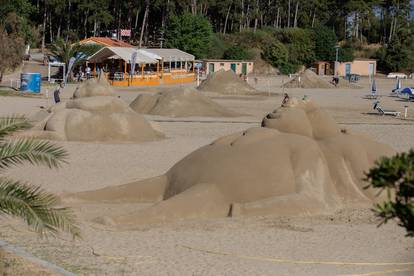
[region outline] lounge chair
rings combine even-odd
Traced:
[[[381,107],[377,107],[377,111],[382,115],[387,115],[399,117],[400,116],[401,112],[396,111],[392,110],[383,110]]]
[[[402,112],[400,112],[393,110],[385,110],[380,107],[379,102],[380,101],[378,101],[374,103],[373,109],[378,111],[380,115],[386,115],[399,117],[401,113]]]

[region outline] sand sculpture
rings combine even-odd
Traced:
[[[144,94],[138,95],[136,99],[129,106],[138,113],[147,114],[166,116],[177,117],[204,116],[213,117],[229,117],[238,116],[240,115],[227,109],[205,96],[199,91],[193,88],[182,88],[176,89],[176,88],[153,94]]]
[[[257,94],[258,91],[256,90],[238,76],[231,70],[226,71],[222,69],[218,71],[210,74],[209,75],[206,80],[203,81],[198,88],[199,90],[208,92],[212,92],[222,94],[245,95],[253,94]]]
[[[105,78],[102,73],[95,79],[91,79],[86,81],[81,85],[77,87],[73,95],[73,98],[91,97],[96,96],[115,96],[115,95],[112,89]]]
[[[288,88],[335,88],[335,86],[327,81],[321,78],[311,70],[309,69],[308,69],[283,85],[283,87]]]
[[[357,85],[345,80],[342,78],[339,79],[339,83],[336,86],[327,80],[322,78],[315,73],[311,69],[307,69],[291,80],[283,85],[282,87],[289,88],[321,88],[325,89],[345,88],[358,89],[363,88]]]
[[[105,93],[106,89],[110,90],[109,85],[104,81],[88,80],[79,87],[74,94],[78,95],[72,100],[58,104],[46,111],[42,111],[43,120],[40,120],[31,131],[24,133],[25,136],[32,136],[43,139],[49,139],[73,141],[110,142],[108,141],[129,142],[140,142],[156,140],[164,136],[152,128],[151,124],[146,121],[144,117],[130,109],[126,103],[119,98],[111,96],[92,96],[99,95],[111,94],[112,92]],[[92,91],[87,90],[91,87]]]
[[[364,189],[363,174],[379,157],[395,154],[391,148],[363,136],[340,129],[330,116],[311,102],[292,99],[286,105],[264,117],[261,128],[257,127],[238,133],[223,137],[191,153],[176,164],[164,175],[146,180],[98,190],[79,193],[72,196],[82,200],[117,202],[155,202],[151,207],[108,219],[113,222],[127,228],[143,223],[156,223],[183,219],[254,215],[301,215],[331,213],[340,208],[370,205],[376,199],[374,191]]]

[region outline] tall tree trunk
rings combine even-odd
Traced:
[[[287,26],[288,28],[290,27],[290,23],[291,7],[291,0],[288,0],[288,7],[287,22]]]
[[[294,21],[294,28],[298,27],[297,26],[297,17],[298,13],[299,1],[297,1],[296,4],[295,12]]]
[[[94,19],[94,23],[93,36],[95,37],[96,36],[97,28],[97,24],[96,15]]]
[[[197,0],[192,0],[191,3],[191,11],[193,15],[196,15],[197,13]]]
[[[276,28],[279,28],[280,14],[280,7],[277,8],[276,24]]]
[[[258,23],[259,6],[259,0],[256,1],[255,13],[254,28],[254,33],[256,32]]]
[[[149,4],[150,6],[149,0],[146,0],[146,5],[144,15],[143,21],[142,21],[140,37],[139,44],[139,48],[143,47],[142,46],[142,43],[143,39],[144,31],[146,24],[147,19],[149,11]]]
[[[89,8],[88,8],[85,13],[84,24],[84,33],[86,39],[88,37],[87,28],[88,19],[89,13]]]
[[[49,28],[50,38],[50,42],[53,43],[53,30],[52,25],[53,27],[52,22],[52,15],[50,11],[49,12]]]
[[[43,54],[44,53],[45,45],[46,28],[47,16],[47,7],[45,4],[44,9],[43,16],[42,33],[42,44],[41,48]]]
[[[313,14],[311,27],[313,28],[315,23],[316,13],[316,8],[314,8]]]
[[[244,15],[244,0],[241,0],[241,14],[239,28],[239,32],[241,32],[243,27]]]
[[[229,8],[228,8],[226,16],[223,30],[223,33],[225,36],[227,28],[228,20],[230,13],[232,5],[232,3],[230,3]]]

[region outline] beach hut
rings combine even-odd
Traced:
[[[177,49],[140,49],[125,47],[104,47],[98,51],[88,59],[88,63],[93,67],[94,74],[103,69],[111,84],[115,86],[141,86],[167,84],[175,84],[186,83],[195,81],[194,63],[194,56]]]
[[[111,85],[118,86],[154,85],[160,85],[160,74],[158,64],[158,60],[150,57],[141,53],[134,48],[126,47],[104,47],[98,51],[88,59],[88,63],[92,67],[94,74],[100,72],[98,71],[103,70]],[[131,66],[135,70],[131,73]],[[135,60],[133,61],[133,55],[135,55]]]

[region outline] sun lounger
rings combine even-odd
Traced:
[[[370,95],[366,95],[365,94],[364,99],[372,99],[370,100],[374,99],[378,99],[379,97],[379,95],[373,94],[368,94]]]
[[[384,110],[379,106],[377,106],[376,109],[381,115],[387,115],[399,117],[401,112],[396,111],[392,110]]]

